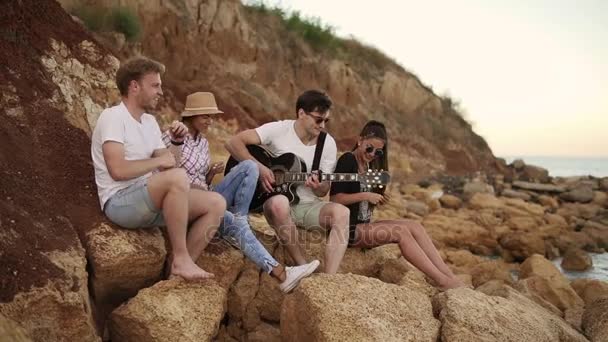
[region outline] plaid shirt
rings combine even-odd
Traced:
[[[210,154],[208,141],[199,133],[195,138],[190,135],[187,135],[183,145],[181,145],[181,158],[179,163],[179,167],[184,168],[186,171],[191,183],[199,186],[204,189],[208,189],[208,186],[206,182],[206,176],[209,171],[210,165]],[[171,146],[169,131],[165,131],[162,136],[162,140],[167,147]]]

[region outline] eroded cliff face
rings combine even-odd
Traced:
[[[397,176],[421,174],[434,170],[462,173],[493,169],[495,161],[491,151],[483,139],[474,133],[470,125],[452,109],[450,103],[437,96],[414,75],[393,62],[377,63],[360,53],[361,49],[354,49],[351,55],[338,57],[328,52],[317,52],[293,32],[288,31],[277,16],[249,10],[236,0],[147,1],[141,0],[105,0],[94,2],[109,7],[119,5],[132,7],[138,13],[143,25],[143,33],[139,44],[122,44],[120,40],[109,43],[108,47],[121,57],[127,57],[136,51],[166,63],[168,71],[164,78],[166,88],[171,91],[169,102],[174,111],[179,111],[186,95],[192,91],[208,90],[215,93],[228,118],[235,118],[241,128],[253,127],[268,121],[295,117],[294,104],[299,93],[310,88],[319,88],[327,90],[336,103],[328,128],[343,150],[351,147],[360,129],[368,119],[383,120],[389,128],[391,137],[392,167]],[[64,7],[70,9],[76,1],[62,0]]]

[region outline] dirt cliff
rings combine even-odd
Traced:
[[[336,138],[341,149],[350,149],[355,135],[369,118],[382,120],[390,127],[393,170],[398,176],[424,174],[434,170],[456,173],[466,173],[481,169],[493,169],[495,162],[492,152],[485,141],[473,131],[471,125],[455,110],[452,102],[437,95],[417,77],[378,52],[353,41],[343,40],[341,53],[315,48],[299,35],[288,28],[283,20],[271,11],[262,11],[243,6],[239,0],[154,1],[132,0],[105,0],[93,2],[101,7],[128,6],[138,13],[142,27],[139,44],[124,44],[124,39],[109,40],[108,47],[122,58],[139,52],[164,62],[168,71],[164,79],[166,88],[171,90],[170,105],[178,112],[186,95],[192,91],[209,90],[215,93],[228,118],[235,118],[241,127],[252,127],[275,119],[295,117],[293,106],[298,94],[309,88],[321,88],[327,90],[336,103],[328,129]],[[69,10],[83,1],[62,0],[64,7]]]

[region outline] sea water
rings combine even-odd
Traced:
[[[548,170],[550,175],[554,177],[581,176],[590,175],[596,177],[604,177],[608,176],[608,157],[566,157],[544,156],[526,156],[522,157],[518,156],[509,156],[503,158],[509,163],[513,162],[516,159],[522,159],[526,164],[538,166],[542,167]]]

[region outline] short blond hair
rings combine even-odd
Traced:
[[[130,82],[134,80],[139,81],[144,76],[149,73],[156,73],[163,74],[165,71],[165,66],[161,63],[143,56],[135,57],[128,60],[121,65],[116,74],[116,83],[121,95],[123,96],[127,96]]]

